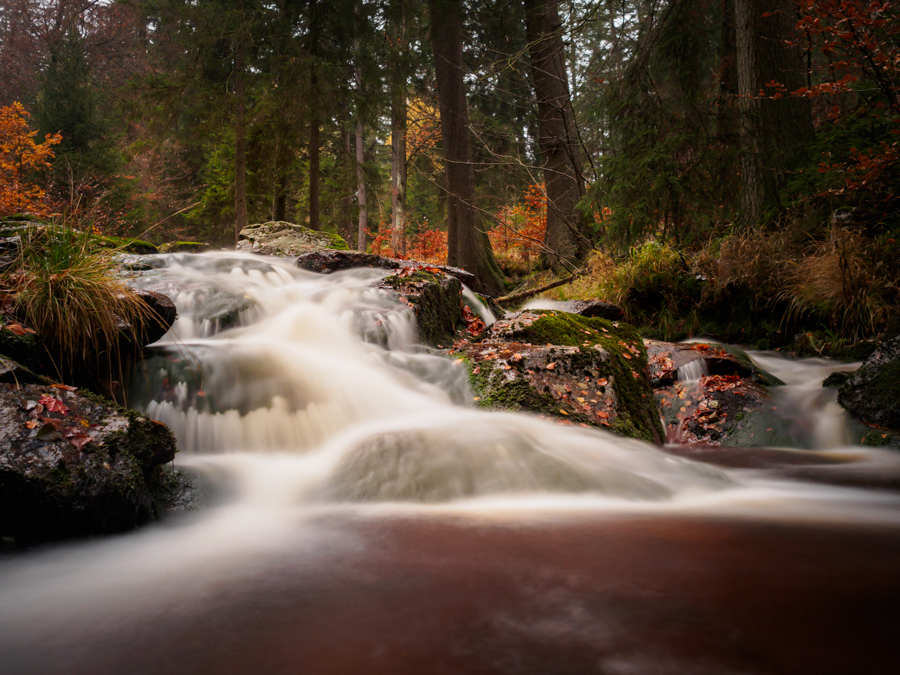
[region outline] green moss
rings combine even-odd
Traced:
[[[392,287],[397,288],[425,283],[440,283],[446,278],[441,275],[424,270],[417,270],[409,274],[405,275],[394,274],[384,278],[382,282]]]
[[[126,238],[110,236],[95,236],[94,239],[98,245],[104,248],[114,248],[126,253],[141,254],[154,254],[159,252],[157,247],[150,242],[134,238]]]
[[[335,233],[327,232],[320,232],[329,238],[331,243],[330,248],[337,250],[350,250],[345,240],[339,235]]]
[[[566,312],[530,312],[541,315],[532,324],[503,333],[503,339],[540,345],[546,344],[578,348],[576,352],[565,355],[565,361],[572,372],[589,374],[596,378],[607,378],[613,386],[617,402],[617,416],[612,425],[613,431],[622,435],[659,443],[664,435],[652,390],[646,377],[647,355],[642,340],[635,327],[598,318],[586,318]],[[558,415],[566,406],[551,395],[535,391],[534,387],[519,378],[510,383],[499,371],[491,375],[472,375],[470,381],[475,392],[482,392],[483,406],[530,410]],[[566,417],[574,421],[596,425],[595,421],[570,408]],[[609,355],[604,361],[597,352],[596,347],[602,348]]]

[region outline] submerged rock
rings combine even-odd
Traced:
[[[168,428],[138,413],[119,408],[97,397],[78,394],[69,387],[47,384],[0,383],[0,536],[13,537],[21,543],[125,531],[153,519],[156,514],[156,506],[150,490],[160,465],[172,460],[176,451],[175,440]]]
[[[493,409],[529,411],[554,418],[564,423],[605,428],[619,434],[660,444],[663,440],[663,432],[648,376],[646,351],[639,335],[633,327],[599,318],[588,318],[557,311],[529,310],[508,314],[490,326],[479,342],[461,344],[456,351],[470,364],[472,389],[478,405]]]
[[[269,222],[249,225],[240,232],[236,250],[239,252],[278,256],[291,257],[323,249],[347,249],[347,245],[339,235],[317,231],[298,225],[283,221],[271,221]]]
[[[865,423],[895,431],[900,431],[900,335],[884,342],[839,389],[838,402]]]

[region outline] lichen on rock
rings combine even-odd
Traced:
[[[236,250],[240,252],[291,257],[323,249],[348,249],[346,242],[337,234],[312,230],[303,226],[283,221],[272,221],[249,225],[240,232]]]

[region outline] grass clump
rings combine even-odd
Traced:
[[[122,331],[129,326],[138,333],[155,318],[151,309],[118,278],[114,256],[118,251],[97,247],[90,232],[82,232],[71,228],[44,226],[21,231],[22,242],[17,260],[4,275],[3,284],[12,298],[14,314],[37,331],[59,376],[85,366],[105,366],[110,373],[120,366]]]

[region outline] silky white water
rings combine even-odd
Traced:
[[[64,545],[0,560],[0,646],[39,644],[58,631],[66,634],[96,619],[108,627],[135,611],[177,611],[178,603],[200,602],[205,591],[249,570],[262,570],[287,542],[302,567],[324,551],[353,551],[359,543],[307,521],[330,512],[382,517],[460,518],[514,523],[547,517],[598,518],[624,514],[698,514],[740,518],[900,525],[900,500],[888,493],[775,480],[683,460],[643,443],[599,431],[560,426],[522,414],[486,412],[473,408],[465,367],[452,357],[416,346],[413,315],[395,295],[372,285],[388,272],[358,269],[324,276],[295,269],[291,260],[228,253],[159,255],[157,268],[133,280],[136,286],[164,293],[175,301],[180,318],[139,368],[129,403],[170,426],[179,441],[175,465],[198,473],[220,493],[217,502],[202,511],[115,538]],[[832,365],[787,365],[762,353],[753,358],[793,386],[812,389]],[[830,408],[821,412],[822,449],[846,444],[842,414]],[[896,457],[884,452],[843,448],[843,456],[896,467]]]

